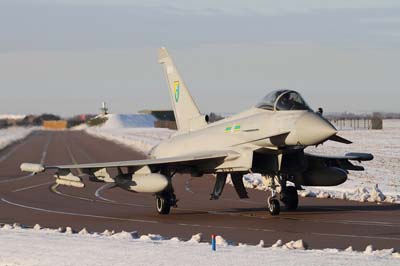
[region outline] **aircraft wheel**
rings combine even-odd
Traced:
[[[163,215],[171,213],[170,212],[171,206],[167,200],[161,197],[156,196],[156,209],[158,213]]]
[[[280,204],[278,200],[274,198],[270,198],[268,201],[268,210],[270,214],[274,216],[279,214],[280,212]]]
[[[288,186],[285,190],[283,194],[282,193],[281,201],[284,203],[287,210],[296,210],[298,206],[298,195],[297,190],[296,188],[292,186]]]

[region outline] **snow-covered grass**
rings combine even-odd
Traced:
[[[351,171],[348,179],[344,184],[333,187],[308,187],[306,188],[310,195],[318,195],[322,191],[329,193],[331,197],[346,198],[351,200],[370,201],[375,201],[400,202],[400,120],[384,120],[383,130],[348,130],[340,131],[339,135],[353,141],[353,144],[348,145],[335,142],[329,141],[316,148],[312,147],[307,148],[307,152],[319,154],[343,154],[349,152],[368,152],[374,154],[374,160],[362,163],[366,171],[355,172],[357,171]]]
[[[176,237],[166,239],[159,235],[152,234],[139,236],[138,232],[123,232],[117,233],[107,230],[102,233],[89,233],[85,228],[76,233],[71,228],[45,229],[38,225],[31,229],[23,228],[17,225],[11,225],[5,224],[0,230],[0,237],[2,245],[0,245],[0,266],[31,265],[68,265],[72,266],[93,265],[177,265],[267,265],[362,265],[399,265],[400,259],[400,254],[391,249],[381,250],[374,250],[372,246],[367,246],[363,252],[354,252],[350,246],[347,250],[330,249],[318,250],[308,249],[306,244],[301,240],[284,243],[279,239],[272,247],[264,247],[263,240],[256,246],[241,244],[235,245],[231,244],[221,236],[216,237],[217,251],[212,251],[209,243],[201,242],[202,238],[201,234],[194,235],[189,241],[183,241]]]
[[[0,149],[2,149],[15,142],[19,140],[23,139],[27,136],[34,130],[37,128],[29,127],[30,128],[22,127],[10,127],[12,128],[2,129],[0,131]]]

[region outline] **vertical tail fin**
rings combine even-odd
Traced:
[[[173,108],[177,125],[179,131],[189,131],[207,124],[205,120],[202,117],[198,108],[185,84],[176,68],[172,59],[167,52],[166,48],[162,47],[159,51],[159,63],[164,65],[164,70],[168,84],[169,88],[171,101]]]

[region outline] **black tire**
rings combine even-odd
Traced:
[[[279,214],[280,212],[280,205],[278,200],[276,199],[270,199],[268,205],[268,210],[270,214],[274,216]]]
[[[281,200],[284,204],[287,210],[291,210],[292,211],[297,209],[298,207],[298,203],[299,203],[297,190],[295,187],[291,186],[288,186],[282,194]]]
[[[159,214],[165,215],[170,213],[171,206],[168,201],[161,197],[156,197],[156,209]]]

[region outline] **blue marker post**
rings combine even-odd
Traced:
[[[212,240],[211,241],[212,251],[216,251],[216,239],[214,238],[216,238],[215,234],[212,234],[211,236]]]

